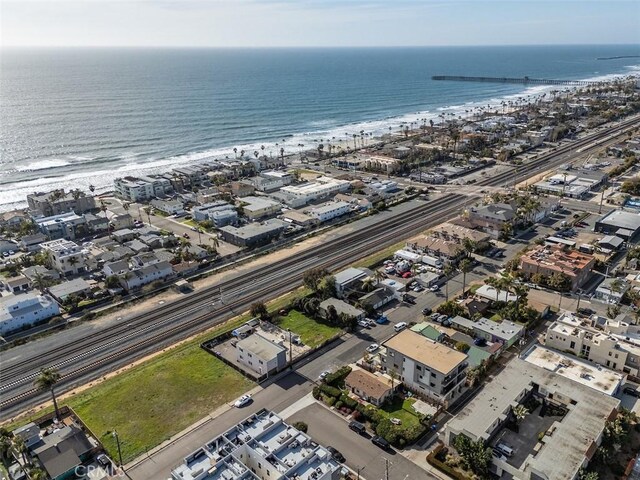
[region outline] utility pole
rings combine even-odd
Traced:
[[[607,182],[606,179],[603,188],[599,205],[599,208],[598,213],[601,214],[604,197],[605,192],[607,187]]]
[[[292,333],[291,329],[287,329],[289,334],[289,344],[290,364],[290,368],[291,370],[293,369],[293,365],[292,346]]]
[[[119,438],[118,434],[116,430],[112,431],[112,435],[115,439],[116,440],[118,453],[119,459],[119,465],[122,469],[123,467],[122,456],[121,451],[121,447]]]

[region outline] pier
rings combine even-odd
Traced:
[[[531,78],[527,76],[521,78],[499,77],[486,77],[464,76],[438,75],[436,76],[432,76],[432,80],[441,81],[455,81],[478,82],[503,83],[532,84],[530,85],[549,85],[572,86],[586,86],[594,84],[596,82],[573,80],[543,79],[539,78]]]

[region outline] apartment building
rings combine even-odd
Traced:
[[[34,219],[37,229],[51,240],[63,238],[68,240],[72,240],[79,236],[88,233],[88,228],[85,217],[72,212],[51,216],[38,218]]]
[[[138,177],[126,176],[128,177],[117,178],[114,182],[114,189],[117,196],[127,201],[135,202],[146,201],[156,197],[161,197],[173,192],[173,188],[170,180],[161,176],[148,176]]]
[[[242,197],[241,203],[244,216],[252,220],[256,220],[275,215],[281,212],[282,208],[281,203],[262,197],[252,196]]]
[[[326,222],[347,214],[351,211],[351,205],[346,202],[339,201],[337,202],[330,202],[314,208],[309,209],[307,213],[314,218],[316,218],[321,223]]]
[[[253,334],[243,339],[238,341],[236,345],[237,362],[245,366],[256,373],[260,376],[279,371],[287,365],[287,350],[284,346],[274,343],[258,334]]]
[[[383,364],[387,371],[396,371],[404,385],[409,389],[431,398],[445,405],[456,399],[462,390],[466,379],[466,371],[468,364],[467,355],[423,336],[410,330],[404,330],[383,344],[387,348],[387,353],[383,360]]]
[[[172,470],[171,475],[172,480],[303,480],[337,480],[343,477],[341,466],[324,447],[317,444],[307,435],[284,422],[279,416],[269,411],[262,409],[213,439],[184,458],[183,462]]]
[[[26,293],[16,296],[11,295],[0,298],[0,335],[4,335],[8,333],[50,318],[61,313],[57,304],[49,295],[40,295],[36,293]]]
[[[74,190],[66,193],[64,189],[44,193],[40,192],[27,195],[27,200],[30,211],[42,216],[48,217],[69,212],[73,212],[80,214],[90,211],[96,208],[96,203],[94,197],[79,190]]]
[[[468,213],[468,220],[472,228],[478,228],[496,238],[500,236],[502,230],[506,224],[513,224],[516,218],[516,211],[510,204],[497,203],[495,204],[486,205],[476,208],[471,208]]]
[[[592,269],[595,263],[595,257],[591,255],[572,250],[566,250],[561,246],[539,246],[523,254],[520,259],[520,267],[525,276],[531,276],[535,274],[540,274],[546,276],[550,276],[556,273],[562,273],[568,276],[571,282],[571,290],[574,290],[581,286],[589,278]]]
[[[133,269],[126,271],[123,275],[119,275],[119,280],[122,287],[126,290],[133,290],[156,281],[162,281],[172,276],[174,272],[170,263],[166,261],[161,261],[141,268]]]
[[[306,183],[299,185],[284,186],[280,191],[296,200],[306,203],[332,196],[340,192],[344,192],[350,189],[350,184],[348,181],[335,179],[323,176],[318,178],[313,182]]]
[[[253,247],[263,245],[280,236],[287,226],[285,222],[275,219],[271,219],[266,221],[258,223],[252,223],[241,227],[227,226],[220,228],[221,237],[225,241],[237,246],[246,247]]]
[[[43,251],[46,252],[51,267],[58,271],[63,276],[75,274],[88,270],[85,256],[87,252],[81,247],[74,242],[62,239],[46,242],[41,245]]]
[[[639,376],[640,362],[640,345],[632,343],[633,334],[628,329],[617,334],[612,332],[606,322],[597,329],[593,321],[579,318],[566,311],[553,323],[548,328],[545,337],[545,345],[550,348],[574,355],[596,364],[637,377]]]

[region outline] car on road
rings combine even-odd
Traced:
[[[369,328],[369,323],[364,320],[358,320],[357,323],[360,327],[365,328]]]
[[[423,286],[417,285],[411,288],[414,292],[419,293],[417,292],[421,292],[425,289],[422,287]]]
[[[388,322],[388,318],[384,315],[380,315],[380,316],[376,318],[376,323],[380,324],[384,324]]]
[[[399,332],[403,330],[407,327],[407,323],[405,322],[398,322],[400,323],[396,323],[393,328],[397,332]]]
[[[373,343],[367,347],[366,350],[367,352],[372,353],[378,350],[379,349],[379,345],[377,343]]]
[[[191,230],[195,232],[199,231],[198,230],[195,226],[193,226],[189,228],[191,229]]]
[[[373,320],[369,318],[365,318],[364,320],[368,325],[370,327],[374,327],[376,324],[377,323]]]
[[[624,393],[632,396],[638,398],[640,398],[640,391],[633,389],[635,388],[629,387],[625,387],[623,390]]]
[[[11,250],[8,251],[9,255],[14,255],[15,253],[15,251]]]
[[[436,292],[440,290],[440,287],[437,285],[433,285],[429,287],[429,290],[432,292]]]
[[[391,447],[389,443],[383,438],[377,435],[373,436],[371,440],[373,444],[384,450],[390,450]]]
[[[318,379],[323,380],[330,374],[330,371],[326,370],[322,372],[321,372]]]
[[[234,404],[235,407],[240,408],[245,406],[251,402],[252,398],[250,394],[245,394],[240,397]]]
[[[577,313],[583,315],[588,315],[586,316],[592,315],[596,313],[593,309],[584,307],[581,307],[577,309]]]
[[[432,309],[430,307],[426,307],[422,309],[422,314],[426,316],[431,315],[432,313]]]
[[[345,457],[335,448],[331,446],[326,446],[327,449],[335,460],[340,463],[346,462],[345,461]]]
[[[184,238],[188,239],[190,238],[189,234],[185,232],[183,235]]]

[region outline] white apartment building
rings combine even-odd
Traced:
[[[164,280],[170,277],[174,274],[171,264],[166,261],[162,261],[137,269],[133,269],[124,273],[122,276],[119,276],[121,286],[126,290],[132,290],[159,280]]]
[[[85,256],[87,252],[81,247],[74,242],[62,239],[41,243],[42,250],[46,252],[51,266],[53,268],[63,275],[68,275],[75,274],[86,271],[87,265]]]
[[[0,298],[0,335],[4,335],[9,332],[17,330],[25,326],[34,324],[52,317],[60,313],[58,305],[49,295],[39,295],[36,293],[26,293],[15,296],[8,296]]]
[[[236,345],[237,362],[245,366],[256,373],[261,376],[267,374],[278,371],[285,367],[287,363],[287,349],[281,345],[274,343],[258,334],[253,334],[243,339],[238,341]]]
[[[566,312],[548,328],[545,337],[545,345],[550,348],[575,355],[595,364],[638,377],[640,366],[640,345],[633,344],[631,333],[614,334],[604,324],[604,328],[595,328],[592,321],[573,316],[570,312]]]
[[[309,215],[317,219],[321,223],[329,221],[333,219],[349,213],[351,209],[351,205],[346,202],[339,201],[337,202],[330,202],[308,210]]]
[[[114,181],[114,188],[117,196],[128,201],[136,202],[148,200],[157,197],[165,195],[173,191],[173,188],[170,181],[166,178],[153,176],[137,177],[126,176],[128,177],[118,178]]]
[[[254,196],[248,196],[241,199],[243,212],[246,217],[252,220],[255,220],[273,215],[281,212],[282,207],[280,203],[266,198]]]
[[[316,181],[299,185],[285,186],[280,191],[306,203],[316,200],[332,196],[338,193],[347,191],[350,187],[349,181],[335,179],[323,176],[316,179]]]
[[[431,398],[445,405],[456,398],[462,391],[466,377],[467,355],[423,336],[410,330],[404,330],[383,344],[388,351],[382,362],[387,371],[396,371],[404,385],[414,391]]]

